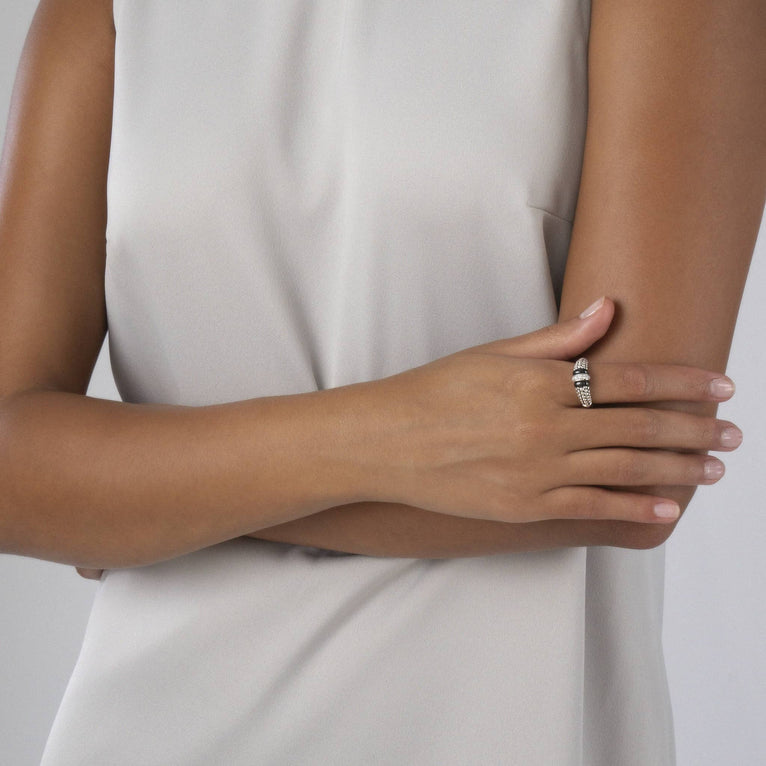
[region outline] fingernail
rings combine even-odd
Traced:
[[[705,461],[703,470],[706,479],[717,479],[723,476],[724,472],[724,463],[715,459]]]
[[[654,507],[654,512],[657,517],[665,519],[673,519],[680,515],[680,508],[678,504],[671,502],[659,502]]]
[[[709,384],[709,390],[711,395],[717,398],[728,398],[732,396],[735,390],[735,387],[733,381],[727,377],[722,377],[711,380]]]
[[[588,317],[593,314],[602,306],[604,302],[605,296],[604,295],[584,310],[579,316],[579,318],[583,319]]]
[[[737,427],[725,427],[721,434],[720,440],[722,445],[728,447],[736,447],[742,442],[743,436],[742,432]]]

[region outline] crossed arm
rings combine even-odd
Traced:
[[[582,175],[561,301],[560,320],[572,317],[602,293],[616,300],[618,312],[608,334],[587,353],[591,360],[686,364],[724,372],[744,286],[766,198],[766,87],[766,17],[761,0],[737,0],[724,4],[711,0],[593,0],[589,46],[588,117]],[[338,507],[254,533],[252,537],[372,555],[426,557],[466,556],[577,545],[617,545],[642,548],[660,544],[675,526],[572,520],[509,524],[452,517],[402,505],[383,503],[359,503]],[[665,487],[660,494],[677,500],[684,510],[696,487]],[[672,403],[665,406],[715,416],[715,403]]]
[[[520,525],[471,521],[401,506],[373,503],[338,507],[273,527],[275,521],[304,516],[305,508],[278,513],[265,487],[283,502],[295,503],[303,485],[282,494],[283,477],[296,476],[291,465],[268,461],[269,478],[253,477],[251,467],[264,459],[264,445],[283,432],[279,397],[203,408],[156,407],[99,401],[83,396],[106,330],[103,284],[106,186],[112,103],[114,36],[110,0],[41,0],[20,70],[0,173],[0,332],[3,473],[2,544],[8,551],[66,562],[137,564],[177,555],[259,528],[258,537],[376,555],[455,556],[588,544],[647,547],[661,542],[673,525],[557,521]],[[591,359],[685,363],[723,371],[766,193],[766,153],[761,133],[766,117],[764,17],[759,0],[732,0],[722,10],[715,1],[594,0],[590,41],[588,123],[583,170],[560,314],[568,318],[603,293],[617,300],[619,314],[605,339],[587,352]],[[692,491],[664,487],[661,496],[675,496],[684,506]],[[199,449],[174,457],[189,433]],[[223,502],[232,511],[223,518],[210,513]],[[252,423],[258,423],[269,438],[252,438]],[[296,404],[289,417],[304,417],[306,410]],[[687,405],[706,414],[714,405]],[[209,466],[209,453],[226,458]],[[106,469],[91,476],[93,462]],[[313,395],[305,404],[315,416]],[[235,435],[220,426],[239,425]],[[271,518],[271,528],[254,522]]]

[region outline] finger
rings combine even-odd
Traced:
[[[567,432],[567,443],[578,446],[572,451],[605,447],[628,447],[641,448],[733,451],[742,442],[742,432],[732,422],[712,417],[670,410],[642,407],[571,409],[561,412],[562,423]]]
[[[484,351],[505,354],[515,357],[538,358],[564,360],[584,352],[606,334],[614,315],[615,307],[613,300],[605,297],[600,306],[586,317],[577,317],[548,325],[523,335],[495,340],[475,347]]]
[[[662,450],[648,450],[617,448],[604,448],[578,451],[565,456],[562,485],[640,486],[661,485],[694,485],[713,484],[723,476],[725,469],[723,462],[717,458],[694,453],[688,454]]]
[[[592,520],[621,520],[645,523],[672,523],[677,519],[680,511],[677,503],[661,496],[595,487],[575,486],[568,486],[551,489],[543,493],[542,500],[548,518]]]
[[[589,363],[590,389],[594,405],[614,403],[662,401],[702,401],[720,402],[731,398],[734,392],[734,382],[729,378],[719,373],[690,366],[662,364],[601,362],[597,361]],[[573,363],[567,363],[561,369],[558,391],[558,401],[562,404],[581,408],[571,376]],[[721,383],[711,387],[713,380]],[[725,391],[728,383],[730,391]]]
[[[80,576],[86,579],[92,579],[96,580],[100,579],[103,572],[103,569],[92,569],[76,567],[76,570]]]

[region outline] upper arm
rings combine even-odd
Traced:
[[[560,319],[569,319],[603,293],[615,300],[617,310],[610,331],[586,353],[590,360],[684,364],[725,372],[739,307],[766,199],[766,18],[762,0],[593,0],[588,58],[588,114],[582,174],[562,293]],[[708,416],[717,414],[715,403],[663,402],[654,405]],[[673,525],[629,529],[634,542],[668,535]],[[673,487],[661,492],[686,506],[695,488]]]
[[[29,31],[17,72],[0,171],[0,399],[20,391],[40,387],[85,393],[106,329],[104,286],[106,211],[106,185],[110,145],[113,89],[114,32],[111,0],[41,0]]]

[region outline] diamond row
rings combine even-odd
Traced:
[[[588,407],[592,406],[592,400],[590,391],[589,387],[587,383],[576,388],[577,395],[580,402],[584,407]]]

